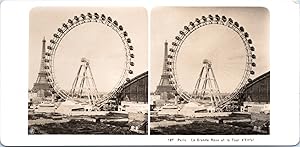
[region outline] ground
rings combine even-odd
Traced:
[[[124,134],[128,135],[129,134],[138,134],[129,130],[129,126],[125,125],[128,123],[118,123],[116,122],[111,124],[107,123],[86,121],[87,120],[70,120],[69,122],[55,123],[50,123],[38,125],[33,125],[29,126],[29,131],[34,131],[34,134],[120,134],[120,135]],[[30,129],[32,129],[34,130],[30,130]]]
[[[261,126],[269,119],[269,115],[259,114],[254,114],[252,118],[252,114],[250,119],[243,119],[246,121],[239,121],[241,119],[238,117],[229,118],[223,117],[215,117],[191,118],[182,116],[166,115],[151,115],[151,125],[150,134],[155,135],[241,135],[266,134],[270,134],[266,131],[261,131],[261,132],[253,130],[254,126]],[[219,121],[220,119],[224,120],[237,120],[237,121],[220,123]]]
[[[29,114],[28,134],[107,134],[128,135],[130,134],[137,135],[139,134],[130,130],[130,126],[128,126],[128,116],[123,114],[108,113],[107,115],[103,116],[76,116],[71,117],[58,114],[41,113],[39,114]]]

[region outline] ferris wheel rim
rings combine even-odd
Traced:
[[[93,14],[89,13],[85,14],[80,14],[80,16],[75,15],[73,19],[68,19],[66,23],[63,23],[62,27],[59,27],[53,35],[53,37],[50,41],[50,45],[47,46],[46,53],[48,53],[48,56],[46,56],[45,60],[48,60],[48,69],[46,69],[47,75],[47,79],[49,83],[55,92],[60,96],[64,98],[68,98],[68,95],[59,85],[56,79],[54,65],[54,60],[56,52],[60,43],[63,39],[69,32],[75,28],[84,24],[91,23],[97,23],[102,24],[110,28],[115,32],[116,32],[122,41],[124,47],[125,53],[125,65],[123,69],[120,77],[118,81],[112,89],[108,94],[109,98],[110,97],[117,92],[118,87],[125,83],[128,78],[128,74],[134,74],[130,67],[134,66],[133,58],[134,58],[132,42],[128,35],[127,31],[124,30],[123,26],[119,24],[117,20],[113,20],[110,16],[105,16],[105,14],[101,14],[101,16],[96,12]]]
[[[170,50],[170,54],[167,54],[172,58],[169,58],[171,61],[170,71],[173,82],[172,86],[174,87],[177,92],[181,95],[184,93],[186,94],[187,93],[181,86],[178,81],[177,70],[177,58],[182,45],[187,38],[195,31],[202,27],[214,24],[220,25],[228,28],[232,30],[237,33],[242,40],[243,43],[246,51],[246,61],[245,66],[244,73],[240,81],[233,91],[232,91],[228,97],[233,97],[239,94],[240,93],[242,88],[250,81],[251,81],[250,76],[255,74],[254,73],[253,68],[256,67],[252,65],[256,65],[254,61],[255,57],[256,57],[254,53],[254,45],[252,45],[252,41],[249,36],[248,32],[246,32],[242,25],[241,27],[237,21],[234,22],[231,18],[226,19],[228,18],[225,16],[220,16],[216,14],[215,16],[209,15],[207,16],[209,17],[204,16],[203,15],[201,19],[196,18],[195,21],[191,21],[188,26],[184,26],[184,29],[179,31],[179,35],[175,36],[175,41],[172,42],[172,47],[168,50]]]

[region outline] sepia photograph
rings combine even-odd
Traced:
[[[121,134],[132,134],[139,135],[148,134],[148,43],[148,18],[146,9],[139,7],[36,7],[30,10],[29,25],[29,69],[28,92],[28,134]]]
[[[284,1],[278,0],[243,1],[229,0],[224,1],[214,0],[195,1],[191,0],[120,0],[116,1],[106,0],[94,0],[90,1],[80,0],[57,1],[29,0],[5,0],[1,4],[0,15],[0,145],[5,146],[180,146],[214,146],[218,145],[233,146],[296,146],[299,142],[299,107],[299,79],[300,39],[299,29],[299,0]],[[272,70],[272,79],[269,75]]]
[[[150,135],[157,135],[265,135],[270,134],[270,72],[269,49],[269,13],[268,9],[261,7],[155,7],[151,13],[151,50],[150,109]]]

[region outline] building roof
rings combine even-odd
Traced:
[[[123,85],[126,87],[137,81],[146,77],[148,77],[148,71],[147,71],[143,73],[139,75],[138,75],[132,79],[128,82],[127,82]]]
[[[270,77],[270,71],[267,72],[257,77],[251,82],[246,85],[246,89],[247,89],[257,83],[268,77]]]

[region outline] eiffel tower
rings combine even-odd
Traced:
[[[34,84],[32,89],[30,90],[34,93],[37,93],[37,96],[40,97],[45,97],[50,96],[52,95],[51,90],[50,84],[47,81],[47,76],[46,71],[44,67],[45,67],[45,54],[46,50],[45,45],[46,47],[46,43],[45,36],[42,41],[42,50],[41,61],[40,68],[36,82]]]
[[[82,64],[81,64],[76,77],[72,85],[71,92],[70,91],[72,98],[78,99],[78,100],[87,102],[92,105],[93,104],[95,104],[96,99],[100,98],[99,94],[97,90],[95,82],[92,74],[91,69],[89,62],[86,58],[82,58],[81,60]]]
[[[168,66],[168,43],[169,42],[165,41],[164,46],[165,47],[164,50],[165,50],[164,54],[164,58],[163,69],[160,81],[155,92],[157,94],[166,93],[170,93],[175,94],[176,92],[173,86],[170,84],[171,80],[171,76]]]
[[[209,98],[212,105],[215,106],[220,102],[221,98],[221,97],[218,85],[212,68],[212,64],[210,60],[204,59],[203,64],[203,66],[201,70],[200,75],[196,83],[195,88],[193,92],[193,97],[197,100],[204,100],[208,98]],[[200,88],[201,86],[201,90]]]

